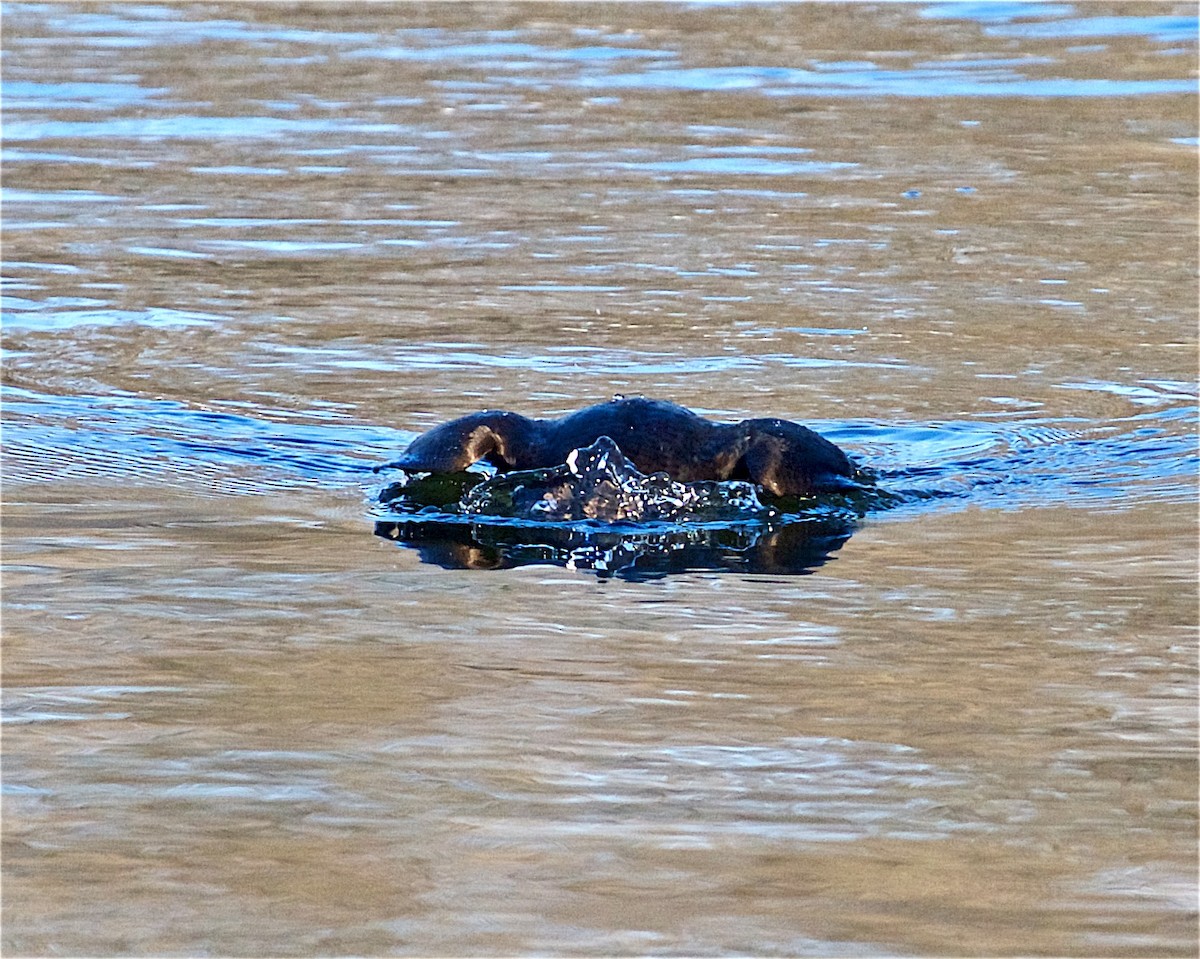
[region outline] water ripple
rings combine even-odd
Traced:
[[[945,509],[953,503],[1015,507],[1057,505],[1118,509],[1145,502],[1184,502],[1195,498],[1199,463],[1194,428],[1197,402],[1184,383],[1130,386],[1096,383],[1063,385],[1117,392],[1142,408],[1134,415],[1100,424],[1033,418],[901,423],[862,421],[813,421],[812,426],[876,471],[882,488],[913,502],[912,508]],[[4,481],[50,483],[74,479],[179,483],[229,493],[370,484],[369,469],[391,457],[413,437],[386,427],[355,423],[342,414],[278,417],[266,410],[243,412],[201,408],[174,401],[115,396],[55,396],[4,386]],[[518,358],[463,352],[429,359],[433,369],[468,364],[515,364],[561,372],[562,354]],[[594,369],[692,371],[704,362],[665,356],[660,360],[593,358],[584,353],[580,361]],[[750,357],[711,358],[729,369],[757,367]],[[336,358],[333,365],[364,363]]]
[[[79,480],[123,483],[135,478],[139,484],[168,484],[218,494],[248,494],[319,486],[334,487],[357,483],[369,473],[372,455],[383,456],[393,438],[392,432],[348,423],[335,426],[298,422],[278,422],[238,413],[201,409],[174,401],[107,396],[49,396],[7,386],[3,388],[5,448],[3,462],[4,482],[49,484]]]
[[[900,70],[883,68],[871,63],[859,70],[827,71],[765,66],[745,66],[663,69],[580,78],[579,85],[591,88],[721,91],[757,90],[772,96],[816,96],[985,97],[1120,97],[1193,92],[1194,84],[1187,80],[1124,80],[1027,77],[1007,67],[1009,60],[1001,60],[1002,67],[986,63],[972,71],[950,61],[931,67]]]

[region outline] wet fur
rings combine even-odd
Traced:
[[[417,438],[393,465],[410,472],[454,473],[484,459],[501,471],[548,468],[563,463],[571,450],[588,446],[604,435],[612,438],[628,460],[644,473],[665,472],[678,481],[746,479],[777,496],[793,496],[853,487],[856,468],[839,448],[807,428],[783,419],[752,419],[733,424],[717,424],[675,404],[636,397],[599,404],[558,419],[540,420],[505,411],[480,411],[440,425]]]

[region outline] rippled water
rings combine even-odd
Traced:
[[[664,5],[13,5],[3,7],[4,949],[13,954],[945,954],[1192,955],[1196,954],[1197,24],[1191,4]],[[463,547],[377,536],[384,463],[430,425],[487,406],[552,417],[618,393],[662,396],[719,420],[781,415],[812,426],[875,471],[884,500],[776,530],[735,523],[711,543],[654,541],[655,531],[589,529],[587,542],[515,543],[521,563],[494,563],[495,525]]]

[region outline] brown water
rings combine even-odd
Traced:
[[[3,947],[9,955],[1197,954],[1196,29],[1192,4],[1112,6],[430,5],[4,5]],[[863,516],[847,542],[807,577],[684,564],[679,572],[604,577],[547,562],[494,571],[444,568],[373,534],[380,464],[430,424],[489,405],[552,416],[620,392],[667,397],[723,420],[777,414],[812,424],[875,469],[902,505]]]

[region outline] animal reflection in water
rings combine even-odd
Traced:
[[[375,523],[377,535],[417,548],[425,561],[452,568],[502,568],[534,563],[550,563],[631,577],[689,569],[736,569],[797,574],[819,566],[850,537],[857,513],[847,505],[847,494],[865,490],[865,478],[837,447],[802,427],[779,420],[746,421],[729,427],[711,423],[675,405],[646,400],[617,400],[557,421],[538,421],[503,413],[475,414],[440,426],[418,438],[396,463],[407,475],[379,496],[390,516]],[[606,426],[622,436],[643,463],[673,466],[646,475],[609,434],[589,435]],[[503,470],[489,479],[462,470],[482,458]],[[810,507],[800,513],[780,512],[778,492],[792,502],[802,495]],[[817,500],[818,492],[844,501],[840,510]]]

